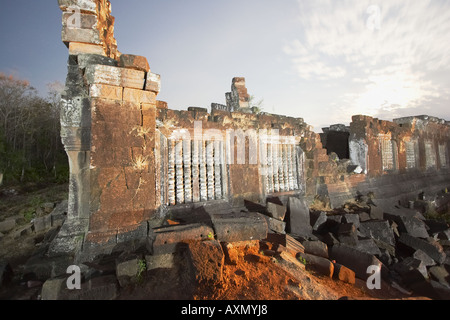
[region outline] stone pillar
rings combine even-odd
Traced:
[[[215,192],[214,194],[215,187],[214,180],[215,176],[214,171],[214,141],[206,141],[206,159],[207,181],[207,199],[210,200],[214,200],[215,198]]]
[[[189,140],[183,140],[183,152],[184,174],[184,182],[185,198],[185,202],[187,203],[191,203],[192,201],[192,192],[191,171],[192,173],[191,167],[192,163],[191,162],[191,141]]]
[[[208,199],[208,181],[206,163],[206,145],[205,147],[206,142],[204,140],[200,140],[199,143],[199,147],[200,165],[199,172],[200,178],[199,176],[200,186],[200,200],[203,201],[207,201]]]
[[[168,142],[168,149],[169,147],[168,156],[168,199],[169,205],[176,205],[175,186],[176,182],[175,177],[175,171],[176,173],[175,164],[175,145],[174,141],[170,140]]]

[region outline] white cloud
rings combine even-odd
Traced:
[[[302,80],[317,81],[316,88],[325,87],[323,81],[339,81],[342,87],[342,95],[334,98],[335,112],[347,116],[357,113],[376,115],[381,111],[396,110],[416,108],[422,103],[436,101],[449,92],[450,78],[437,80],[434,74],[450,71],[450,42],[448,38],[450,34],[450,2],[437,0],[408,1],[404,0],[380,0],[374,1],[348,0],[317,0],[313,1],[299,0],[299,28],[302,33],[283,48],[284,53],[290,57],[293,68]],[[380,9],[379,29],[368,28],[373,21],[375,11],[366,11],[372,4]]]

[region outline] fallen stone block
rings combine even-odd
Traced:
[[[358,214],[345,214],[344,213],[342,222],[350,224],[348,223],[350,223],[354,224],[356,228],[359,228],[360,224],[360,218]]]
[[[360,224],[359,231],[360,229],[360,233],[367,237],[382,241],[390,245],[395,245],[395,239],[393,231],[388,221],[368,221]]]
[[[366,212],[362,212],[358,213],[360,220],[360,222],[370,221],[371,219],[370,214]]]
[[[328,247],[324,242],[320,241],[305,241],[301,244],[305,247],[304,252],[310,254],[328,259]]]
[[[64,287],[66,284],[67,279],[65,278],[58,278],[56,279],[49,279],[46,281],[44,283],[41,290],[41,300],[60,300],[62,295],[62,291]]]
[[[207,283],[212,285],[220,283],[223,279],[224,254],[220,242],[212,240],[213,241],[188,241],[188,256],[191,269],[196,280],[200,283]]]
[[[340,264],[336,263],[334,263],[334,272],[333,276],[334,278],[349,284],[354,284],[356,283],[356,279],[355,272],[352,270]]]
[[[305,264],[304,264],[301,262],[290,253],[286,251],[284,251],[280,253],[280,258],[284,261],[290,265],[300,269],[303,270],[307,269],[306,268]]]
[[[437,299],[444,300],[450,300],[450,289],[448,286],[444,285],[437,281],[432,280],[431,279],[430,284],[433,289],[433,292],[436,294],[437,298]]]
[[[378,257],[381,256],[381,252],[377,245],[376,244],[373,239],[360,239],[354,247],[359,250],[363,252],[365,252]]]
[[[306,269],[312,269],[326,276],[331,278],[333,276],[334,270],[334,264],[329,260],[325,258],[306,253],[298,253],[297,258],[301,258],[305,260],[306,260]]]
[[[439,231],[438,238],[438,239],[443,240],[450,240],[450,229],[447,229],[447,230],[440,232]]]
[[[121,54],[119,62],[119,67],[127,68],[141,71],[148,72],[150,71],[150,67],[148,61],[146,57],[129,54]]]
[[[352,246],[356,246],[358,242],[358,238],[357,229],[353,223],[343,223],[345,224],[340,224],[338,228],[337,235],[338,238],[340,243],[347,244]]]
[[[116,276],[119,283],[121,287],[126,287],[132,284],[138,283],[140,279],[143,275],[143,272],[146,271],[146,267],[145,260],[136,257],[136,258],[129,260],[117,263],[116,268]]]
[[[432,278],[433,279],[437,281],[442,285],[448,287],[450,290],[449,282],[450,284],[450,275],[447,269],[443,266],[434,266],[429,269],[429,272]]]
[[[263,217],[266,219],[266,220],[268,227],[269,230],[272,231],[283,234],[285,231],[286,223],[282,221],[266,216]]]
[[[408,257],[403,260],[393,265],[392,269],[400,275],[404,283],[409,286],[414,283],[425,281],[429,278],[427,269],[425,265],[421,261],[416,259],[412,257]]]
[[[283,221],[285,217],[287,209],[284,205],[279,204],[272,202],[267,202],[266,205],[266,209],[269,216],[275,219]]]
[[[436,265],[436,262],[427,254],[423,251],[419,249],[420,250],[415,251],[412,257],[422,262],[423,265],[427,267]]]
[[[369,214],[371,219],[374,220],[383,220],[384,218],[384,211],[382,208],[375,205],[370,205],[370,212]]]
[[[326,229],[327,215],[326,213],[322,211],[318,212],[313,210],[310,214],[310,225],[312,226],[312,230],[320,233],[321,232]]]
[[[428,238],[429,235],[426,229],[425,223],[421,220],[415,217],[408,216],[398,215],[385,214],[385,217],[389,220],[391,220],[397,223],[400,232],[404,232],[414,237],[419,238]]]
[[[403,233],[398,240],[398,243],[409,248],[413,250],[411,251],[421,250],[429,256],[435,261],[440,264],[444,263],[446,256],[442,246],[438,242],[431,239],[427,240],[416,238],[408,234]]]
[[[387,268],[373,255],[363,252],[344,244],[335,245],[329,249],[329,253],[330,259],[334,260],[338,263],[344,265],[353,270],[358,278],[365,280],[369,277],[367,270],[369,266],[376,266],[381,268],[381,273],[382,277],[387,277]]]
[[[235,246],[231,243],[223,243],[223,250],[225,258],[226,263],[232,265],[237,265],[239,258],[239,252]]]
[[[287,231],[292,234],[299,236],[309,236],[312,232],[312,228],[310,224],[310,216],[309,209],[307,205],[305,200],[293,197],[289,197],[288,203],[287,220]]]
[[[338,239],[335,237],[333,233],[329,232],[322,236],[321,239],[322,241],[327,244],[328,247],[331,247],[335,245],[340,243]]]
[[[333,233],[337,233],[338,230],[342,221],[342,215],[328,215],[327,218],[326,226],[325,229]]]
[[[211,214],[211,218],[218,242],[231,242],[253,240],[262,240],[266,238],[268,233],[268,225],[263,215],[255,212],[238,212],[240,213],[218,214]]]
[[[170,269],[175,268],[174,255],[175,254],[169,253],[168,254],[152,255],[147,255],[145,256],[147,272],[155,269]]]
[[[274,244],[280,245],[286,248],[286,250],[290,252],[294,255],[295,255],[300,252],[303,253],[305,252],[305,248],[300,242],[296,240],[291,236],[287,234],[275,234],[269,233],[266,240]]]
[[[426,220],[424,222],[428,228],[428,232],[430,235],[439,234],[437,233],[448,231],[449,228],[447,223],[445,222],[434,220]]]
[[[16,227],[16,221],[13,219],[8,219],[1,222],[0,223],[0,232],[5,233],[6,233],[12,230]]]
[[[188,240],[196,240],[201,241],[203,240],[214,239],[214,231],[211,227],[204,224],[191,224],[187,225],[174,225],[161,227],[153,229],[151,234],[147,239],[147,248],[153,255],[176,252],[180,244]]]

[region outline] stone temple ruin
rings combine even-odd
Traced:
[[[226,104],[212,103],[210,113],[206,108],[192,107],[185,111],[171,110],[166,102],[156,100],[161,87],[161,76],[151,71],[146,58],[119,52],[114,35],[114,21],[109,0],[59,0],[63,21],[62,39],[69,52],[67,81],[61,104],[61,137],[70,161],[70,188],[68,214],[65,222],[49,249],[49,257],[65,254],[73,255],[76,260],[88,259],[118,244],[135,239],[155,238],[164,218],[201,208],[214,213],[234,214],[230,221],[252,222],[255,218],[250,212],[240,209],[277,202],[288,207],[288,213],[279,220],[267,219],[269,230],[285,231],[297,237],[306,237],[313,231],[307,207],[319,203],[330,209],[339,207],[359,195],[372,194],[375,201],[408,207],[420,192],[436,193],[450,185],[450,123],[430,116],[417,116],[386,121],[363,115],[354,116],[349,126],[334,124],[318,135],[300,118],[257,112],[251,108],[244,78],[233,78],[231,92],[225,94]],[[188,213],[193,223],[201,222],[194,213]],[[219,220],[213,233],[220,234]],[[213,219],[220,220],[223,216],[213,214]],[[202,231],[202,238],[209,234],[207,229]]]

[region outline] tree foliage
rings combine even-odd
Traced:
[[[20,182],[50,180],[62,182],[68,179],[68,161],[60,139],[59,102],[59,85],[55,83],[49,85],[49,94],[47,98],[40,97],[37,92],[27,81],[18,79],[13,76],[0,73],[0,174],[4,175],[3,183],[15,183]]]

